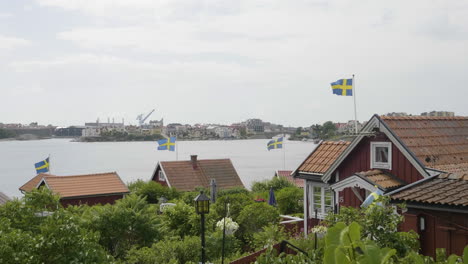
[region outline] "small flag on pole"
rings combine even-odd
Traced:
[[[332,83],[331,82],[332,89],[334,94],[342,96],[352,96],[353,94],[353,79],[341,79],[337,81]]]
[[[175,151],[175,150],[176,137],[171,137],[168,139],[164,139],[158,140],[158,145],[159,143],[158,150],[164,150]]]
[[[282,148],[283,144],[283,137],[281,137],[279,138],[270,140],[267,145],[267,149],[269,150],[274,149],[278,149]]]
[[[35,167],[37,174],[49,172],[49,156],[48,158],[44,160],[37,163],[35,163]]]

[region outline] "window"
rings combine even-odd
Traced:
[[[391,169],[391,161],[392,155],[391,148],[392,150],[391,142],[371,142],[371,168]]]
[[[315,210],[317,210],[317,218],[322,219],[330,212],[333,212],[333,193],[329,187],[323,186],[311,185],[311,192],[310,217],[315,218]]]
[[[158,180],[161,181],[165,181],[165,177],[163,172],[161,171],[163,170],[160,170],[158,176]]]

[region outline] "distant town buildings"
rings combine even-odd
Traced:
[[[400,117],[407,116],[409,115],[405,112],[393,112],[385,114],[385,116]]]
[[[124,132],[126,131],[125,126],[123,122],[121,123],[109,122],[110,120],[106,123],[99,122],[99,118],[96,122],[86,123],[85,122],[85,127],[82,132],[82,136],[85,137],[100,137],[103,132],[111,131]]]
[[[428,116],[445,117],[451,117],[455,116],[455,114],[454,112],[444,111],[432,111],[430,112],[425,112],[421,113],[421,116]]]

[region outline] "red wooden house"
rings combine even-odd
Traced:
[[[427,200],[418,202],[416,197],[409,195],[404,199],[399,195],[408,194],[408,190],[422,184],[426,181],[443,173],[458,172],[468,172],[468,117],[422,117],[418,116],[402,117],[389,117],[374,115],[352,142],[321,142],[299,167],[293,172],[293,176],[305,180],[304,197],[304,213],[308,221],[304,221],[306,229],[320,220],[330,211],[338,211],[341,206],[359,207],[369,193],[379,189],[386,194],[390,194],[396,203],[403,200],[412,201],[408,203],[408,210],[405,214],[404,230],[412,229],[420,234],[423,253],[434,255],[436,247],[444,247],[451,253],[461,254],[460,248],[468,244],[468,203],[454,204],[446,199],[439,199],[437,203]],[[468,199],[468,189],[456,189],[458,199]],[[462,232],[463,235],[456,237],[438,230],[445,232]],[[433,188],[451,188],[444,183],[436,182],[441,186]],[[430,196],[435,194],[433,190],[428,190],[423,195]],[[455,247],[449,246],[455,243],[463,245]],[[446,223],[443,227],[437,223]],[[424,203],[423,207],[418,203]],[[426,210],[432,210],[430,214]]]
[[[235,187],[244,187],[244,186],[235,169],[230,159],[211,159],[201,160],[197,159],[197,155],[191,155],[191,159],[183,161],[162,161],[157,164],[152,176],[151,180],[159,183],[165,186],[173,187],[180,191],[193,191],[197,187],[209,188],[211,180],[215,180],[218,189],[225,189]]]
[[[43,186],[49,189],[60,196],[60,203],[64,206],[85,204],[89,205],[113,203],[117,200],[123,198],[125,194],[129,194],[129,190],[127,187],[122,181],[116,172],[112,172],[108,173],[104,173],[83,175],[65,176],[59,176],[47,174],[39,174],[18,189],[23,192],[27,192],[40,187]]]

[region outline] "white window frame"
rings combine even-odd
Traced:
[[[319,219],[323,219],[327,216],[327,212],[325,210],[325,191],[326,189],[330,190],[331,194],[330,193],[331,203],[331,208],[332,212],[334,210],[335,202],[335,198],[333,194],[333,190],[331,189],[329,185],[325,184],[318,183],[312,182],[314,183],[309,183],[309,218],[315,218],[315,209],[314,196],[315,192],[314,187],[319,187],[320,189],[321,205],[317,212],[317,218]]]
[[[164,173],[161,169],[158,174],[158,180],[161,181],[166,181]]]
[[[383,169],[387,169],[391,170],[392,166],[392,143],[390,142],[371,142],[371,149],[370,154],[371,152],[370,163],[370,167],[373,168]],[[376,149],[378,147],[384,147],[388,149],[388,162],[379,162],[375,161]]]

